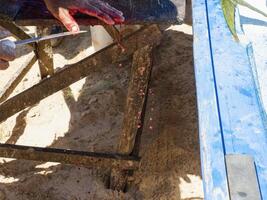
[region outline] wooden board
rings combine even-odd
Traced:
[[[125,19],[125,24],[133,24],[156,23],[168,22],[173,23],[181,23],[184,17],[185,7],[185,0],[118,0],[106,0],[109,4],[120,10],[124,13]],[[15,21],[20,24],[27,25],[37,25],[54,24],[57,22],[52,15],[48,12],[44,3],[42,0],[0,0],[0,19],[6,19]],[[91,17],[85,15],[79,14],[75,17],[80,24],[87,25],[101,24],[101,22]]]
[[[225,187],[225,176],[226,172],[223,163],[225,163],[225,155],[234,154],[245,154],[252,157],[255,161],[256,170],[262,197],[262,199],[267,199],[267,144],[266,113],[264,112],[262,103],[260,100],[257,85],[258,80],[254,75],[254,61],[250,45],[236,42],[233,38],[226,24],[221,7],[221,0],[193,0],[194,24],[194,32],[195,66],[198,94],[198,99],[201,147],[203,176],[205,188],[205,197],[212,200],[223,199],[229,199],[229,196],[224,196],[229,192],[229,188]],[[214,163],[221,163],[218,168]],[[221,190],[213,190],[214,186]],[[237,30],[241,29],[237,23]],[[212,114],[214,119],[209,120]]]

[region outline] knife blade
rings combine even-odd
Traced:
[[[74,34],[71,32],[64,32],[50,35],[46,36],[34,37],[29,39],[23,40],[15,41],[16,46],[20,45],[24,45],[36,42],[40,42],[41,41],[53,39],[66,36],[74,35],[79,34],[85,33],[88,31],[79,31]]]

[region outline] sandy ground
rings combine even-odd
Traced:
[[[156,51],[151,86],[153,93],[149,98],[144,132],[142,137],[141,152],[142,159],[140,169],[134,174],[132,182],[127,193],[114,192],[105,188],[103,181],[106,171],[63,165],[55,163],[46,163],[18,160],[2,159],[0,167],[0,200],[103,200],[124,199],[197,200],[203,199],[197,126],[196,102],[192,50],[192,27],[187,25],[173,26],[163,29],[164,33],[163,41]],[[122,121],[130,69],[130,62],[113,70],[105,66],[102,74],[96,73],[45,99],[35,106],[25,110],[0,124],[0,138],[2,142],[13,144],[63,148],[79,150],[110,152],[115,151]],[[61,67],[68,63],[74,63],[92,53],[89,34],[66,38],[60,46],[54,49],[56,67]],[[18,50],[19,58],[12,62],[10,70],[0,72],[0,85],[3,86],[23,62],[31,50],[24,48]],[[38,65],[36,64],[18,87],[14,94],[18,93],[31,86],[39,81]]]

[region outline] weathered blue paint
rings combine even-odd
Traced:
[[[205,0],[193,0],[192,4],[193,10],[194,47],[195,67],[198,104],[199,122],[199,129],[201,150],[202,172],[203,178],[205,182],[204,186],[205,198],[207,200],[228,200],[229,195],[228,193],[224,154],[224,146],[222,137],[221,124],[219,116],[217,96],[217,88],[214,75],[213,64],[210,48],[209,31],[206,9],[206,4]]]
[[[226,24],[221,7],[220,0],[193,0],[194,38],[194,44],[195,68],[197,89],[199,116],[201,149],[203,176],[205,188],[205,199],[210,199],[214,200],[221,199],[221,197],[214,195],[214,190],[219,187],[227,197],[222,199],[228,199],[228,189],[226,183],[226,170],[224,165],[225,161],[224,155],[231,154],[244,154],[251,155],[254,159],[261,191],[262,199],[267,199],[267,135],[266,122],[267,94],[267,56],[265,55],[267,51],[267,35],[266,18],[261,23],[259,19],[249,19],[237,16],[237,21],[241,19],[241,26],[237,27],[238,31],[244,34],[241,43],[235,42]],[[253,4],[262,3],[265,0],[255,0]],[[257,31],[247,23],[254,26],[261,26]],[[264,35],[262,31],[264,26],[266,28]],[[212,120],[206,119],[212,115]],[[241,7],[240,15],[243,12]],[[217,166],[213,163],[221,164]],[[217,156],[216,153],[220,152]]]

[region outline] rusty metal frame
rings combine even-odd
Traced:
[[[56,162],[73,165],[84,166],[88,167],[89,166],[105,167],[105,168],[109,167],[123,169],[137,169],[138,167],[140,158],[138,157],[130,156],[119,154],[98,153],[92,152],[79,151],[62,149],[50,148],[42,148],[38,147],[26,146],[7,144],[0,144],[0,157],[12,158],[30,160],[36,161],[51,162]]]
[[[5,85],[3,90],[4,91],[0,92],[0,103],[1,103],[8,99],[8,98],[12,93],[18,85],[23,79],[25,76],[29,71],[35,63],[37,61],[37,57],[33,54],[35,53],[31,53],[28,58],[27,58],[25,62],[15,74],[13,78]]]
[[[44,41],[38,42],[36,46],[36,53],[38,60],[41,79],[43,79],[54,74],[53,52],[53,51],[50,39]],[[46,27],[40,26],[38,26],[37,29],[37,35],[42,37],[50,34],[50,29]]]
[[[122,132],[119,138],[119,143],[117,148],[117,152],[124,155],[128,155],[139,156],[139,150],[140,138],[143,128],[144,119],[145,115],[145,110],[148,96],[149,82],[151,77],[153,62],[152,52],[154,46],[148,45],[144,47],[139,49],[135,52],[133,56],[132,69],[130,80],[128,88],[128,92],[124,114],[124,118],[122,126]],[[114,190],[124,190],[126,187],[128,177],[131,171],[115,168],[113,168],[111,172],[110,188]]]
[[[152,67],[152,51],[153,45],[159,45],[162,34],[157,25],[152,25],[143,28],[124,38],[121,41],[127,51],[123,51],[119,45],[113,44],[75,64],[66,66],[62,69],[54,74],[50,77],[44,79],[39,83],[17,95],[7,100],[8,96],[24,76],[29,68],[34,64],[37,58],[36,56],[29,58],[28,63],[25,68],[11,83],[11,89],[6,88],[4,96],[0,97],[0,102],[5,100],[0,106],[0,122],[24,109],[37,103],[41,100],[47,97],[96,71],[101,71],[104,65],[108,65],[111,67],[117,66],[117,63],[129,58],[133,55],[133,66],[130,84],[128,91],[127,102],[125,110],[127,114],[123,123],[124,130],[120,138],[117,154],[109,154],[49,148],[43,148],[26,146],[22,146],[6,144],[0,144],[0,156],[4,157],[31,160],[40,161],[48,161],[76,165],[112,168],[112,177],[113,179],[111,187],[118,190],[123,190],[126,184],[128,172],[137,169],[139,165],[138,149],[139,144],[141,127],[137,128],[138,124],[143,122],[148,93],[148,84],[150,79]],[[140,113],[140,119],[136,119],[134,114]],[[144,91],[140,95],[140,90]],[[133,97],[134,102],[130,101]],[[131,124],[130,128],[126,127]]]
[[[147,96],[148,92],[148,84],[151,76],[152,66],[152,52],[153,46],[148,45],[138,50],[133,54],[132,72],[128,88],[128,92],[125,109],[125,113],[123,122],[122,133],[119,140],[118,151],[119,152],[125,155],[130,155],[134,149],[135,141],[138,130],[142,124],[141,117]]]
[[[69,65],[57,72],[52,76],[43,80],[39,83],[34,86],[15,96],[2,103],[0,106],[0,122],[1,122],[24,109],[33,105],[37,103],[43,99],[59,91],[87,76],[93,72],[100,71],[102,70],[103,65],[108,65],[111,67],[117,66],[115,63],[123,60],[127,58],[132,55],[135,51],[149,44],[153,44],[155,45],[159,44],[161,37],[161,33],[159,29],[156,25],[153,25],[148,28],[144,28],[139,30],[127,37],[121,40],[127,51],[122,51],[118,45],[114,44],[111,45],[94,54],[75,64]]]

